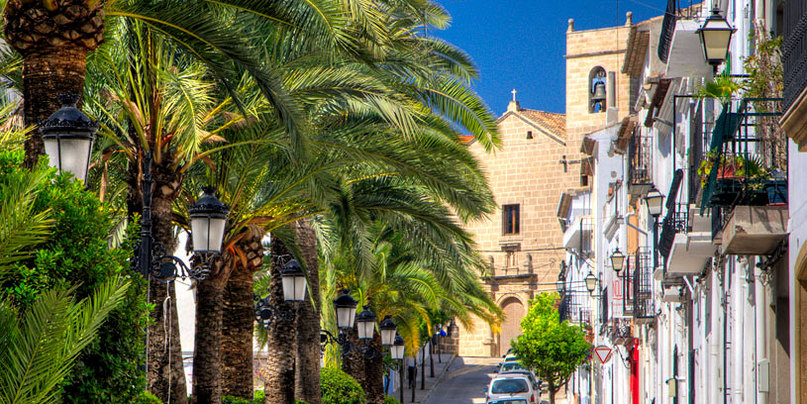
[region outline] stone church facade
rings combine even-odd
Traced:
[[[558,222],[558,202],[562,193],[587,188],[591,172],[587,170],[588,156],[584,153],[583,140],[586,134],[604,128],[607,122],[626,116],[630,101],[620,95],[630,93],[630,78],[620,70],[625,53],[625,41],[632,24],[629,16],[625,26],[576,32],[571,19],[567,33],[566,74],[566,115],[522,108],[514,96],[505,113],[497,120],[502,144],[501,149],[488,153],[479,145],[472,142],[469,146],[484,168],[499,208],[487,220],[471,223],[466,227],[474,236],[479,252],[489,265],[482,279],[494,300],[504,312],[505,318],[499,328],[492,328],[480,320],[475,321],[472,327],[458,327],[458,354],[464,356],[502,356],[510,346],[510,340],[520,335],[520,321],[527,311],[529,300],[544,291],[554,291],[561,263],[564,259],[563,232]],[[606,100],[592,100],[596,82],[607,84]]]

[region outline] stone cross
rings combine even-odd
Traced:
[[[514,88],[511,92],[513,96],[513,101],[516,101],[516,96],[517,90],[515,89]]]

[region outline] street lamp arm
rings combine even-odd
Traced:
[[[341,355],[344,357],[355,351],[361,352],[366,360],[374,360],[382,357],[382,352],[371,345],[362,344],[360,345],[355,343],[349,339],[344,331],[340,330],[338,336],[334,336],[331,332],[325,329],[320,329],[320,341],[321,349],[323,353],[327,345],[334,344],[341,346]]]
[[[263,298],[257,295],[254,295],[254,302],[255,318],[258,323],[267,330],[272,322],[284,322],[289,323],[294,321],[296,317],[295,312],[290,310],[283,310],[270,303],[270,295]]]

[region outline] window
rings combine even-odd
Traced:
[[[533,139],[533,136],[532,131],[527,131],[526,139]]]
[[[512,394],[524,392],[529,392],[529,388],[526,379],[514,378],[512,379],[503,379],[495,380],[491,388],[491,394]]]
[[[510,234],[520,234],[520,205],[516,204],[512,204],[510,205],[503,205],[503,234],[507,235]]]

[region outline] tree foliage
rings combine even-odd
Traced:
[[[554,403],[554,394],[564,386],[573,372],[588,356],[591,346],[585,339],[585,332],[578,326],[571,325],[566,321],[561,322],[556,303],[559,297],[556,293],[543,293],[530,301],[529,311],[521,323],[522,335],[518,336],[517,340],[511,343],[522,364],[533,372],[549,386],[550,398]]]
[[[366,401],[364,392],[358,382],[346,373],[338,369],[330,368],[323,368],[321,372],[321,380],[322,404],[364,404]]]
[[[0,296],[4,302],[7,316],[19,317],[21,332],[33,332],[25,328],[41,322],[40,338],[62,338],[65,346],[52,349],[80,349],[67,356],[48,359],[71,372],[57,371],[53,374],[63,393],[61,399],[66,402],[88,402],[127,403],[134,399],[144,385],[143,372],[137,367],[143,360],[143,338],[147,306],[137,287],[124,288],[123,278],[130,277],[127,259],[131,246],[110,247],[110,235],[116,225],[113,213],[69,174],[57,174],[55,170],[47,168],[44,161],[31,171],[22,168],[23,154],[22,150],[0,151],[0,199],[4,202],[1,209],[0,249],[4,250],[0,264]],[[96,339],[95,330],[110,310],[114,310]],[[44,316],[36,316],[35,310],[45,310],[52,305],[54,312]],[[142,282],[137,274],[124,284],[135,286]],[[71,333],[81,336],[80,346],[71,338]],[[76,360],[75,364],[57,364],[62,359]],[[97,323],[83,323],[91,314]],[[90,306],[98,304],[109,305],[102,308]],[[39,396],[28,396],[34,403]],[[44,394],[41,386],[35,390]],[[122,299],[126,304],[116,305]]]

